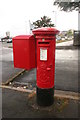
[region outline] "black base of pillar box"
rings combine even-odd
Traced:
[[[54,100],[54,88],[46,89],[42,89],[37,87],[37,104],[40,106],[49,106],[53,104]]]

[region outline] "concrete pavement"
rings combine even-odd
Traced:
[[[58,50],[62,49],[66,49],[66,50],[70,49],[74,50],[75,49],[80,49],[80,46],[74,46],[73,44],[73,40],[69,40],[71,41],[66,42],[68,41],[64,42],[63,42],[56,44],[56,49],[60,49]]]
[[[66,46],[68,47],[69,46],[73,46],[73,40],[71,40],[67,42],[63,42],[56,44],[56,48],[58,46],[60,46],[58,47],[63,46],[61,47]]]

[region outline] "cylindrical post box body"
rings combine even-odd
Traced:
[[[39,29],[33,30],[33,33],[36,37],[37,43],[36,41],[37,45],[37,103],[42,106],[47,106],[53,104],[54,92],[54,85],[55,69],[55,41],[56,37],[55,39],[55,34],[59,33],[57,32],[59,31],[53,28],[41,28]]]

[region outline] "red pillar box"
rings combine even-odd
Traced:
[[[17,36],[13,38],[13,53],[14,63],[14,67],[19,68],[23,68],[29,70],[36,67],[36,44],[35,39],[33,35],[19,35],[21,36]]]
[[[51,105],[53,102],[54,89],[54,85],[55,69],[55,41],[56,37],[55,36],[59,31],[54,28],[38,28],[40,29],[33,30],[33,34],[35,35],[37,42],[37,102],[39,105],[46,106]]]

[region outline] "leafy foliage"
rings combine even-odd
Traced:
[[[33,21],[33,26],[34,24],[35,28],[46,27],[54,27],[54,24],[52,24],[51,18],[47,17],[48,16],[44,16],[42,17],[41,18],[41,19],[34,22]]]
[[[56,5],[61,9],[59,10],[68,11],[78,10],[79,12],[80,6],[80,1],[78,2],[60,2],[59,0],[55,0],[54,5]]]
[[[73,34],[72,30],[68,30],[67,33],[67,35],[68,37],[73,35]]]

